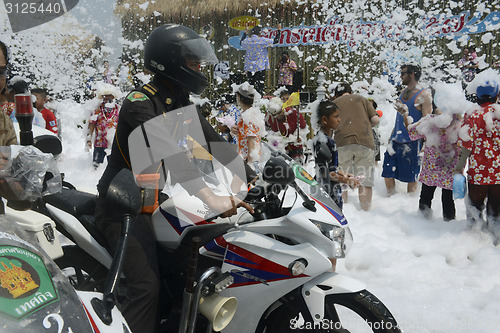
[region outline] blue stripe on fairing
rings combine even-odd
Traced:
[[[341,215],[339,214],[334,210],[328,206],[319,201],[313,197],[311,195],[311,198],[321,205],[324,208],[338,220],[341,225],[347,225],[347,221],[344,215]]]
[[[205,249],[208,251],[219,254],[219,255],[224,256],[226,251],[226,248],[216,243],[215,239],[204,245]]]
[[[185,228],[189,227],[191,225],[185,225],[187,226],[183,227],[180,225],[180,221],[178,217],[167,212],[160,207],[160,211],[165,218],[179,235],[181,235]]]

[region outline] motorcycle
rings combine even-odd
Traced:
[[[55,233],[53,222],[47,219],[41,223],[36,217],[37,213],[28,211],[16,218],[14,212],[10,216],[0,215],[0,326],[3,332],[13,333],[18,332],[78,332],[129,333],[130,329],[119,311],[115,307],[110,314],[115,319],[111,325],[104,325],[91,305],[91,299],[102,299],[102,294],[95,292],[76,291],[69,281],[52,259],[64,255]],[[40,178],[45,179],[44,184],[54,189],[58,180],[50,182],[54,177],[47,176],[52,170],[50,166],[51,155],[43,154],[34,147],[11,146],[0,148],[4,160],[0,169],[0,175],[2,191],[7,187],[11,189],[9,199],[18,203],[43,194],[48,188],[42,190]]]
[[[33,211],[22,211],[28,202],[36,198],[41,202],[44,195],[58,192],[61,187],[61,180],[52,154],[45,154],[33,146],[0,147],[0,153],[4,160],[0,167],[0,187],[3,193],[8,193],[7,217],[0,215],[3,225],[11,227],[8,233],[0,231],[0,286],[7,290],[0,289],[0,323],[3,323],[1,316],[11,317],[16,320],[6,322],[4,326],[10,332],[24,331],[27,327],[31,331],[38,331],[36,321],[43,312],[39,310],[45,307],[51,311],[43,320],[43,326],[48,330],[51,326],[59,332],[88,331],[85,324],[89,324],[90,332],[130,332],[128,325],[116,306],[116,299],[119,298],[118,289],[128,236],[134,219],[140,212],[140,207],[135,199],[139,198],[139,189],[129,183],[127,171],[121,173],[111,182],[109,194],[106,198],[108,206],[113,206],[120,211],[123,235],[112,259],[107,276],[102,276],[100,287],[85,288],[71,277],[81,278],[81,271],[72,269],[64,264],[65,260],[76,258],[65,255],[54,229],[55,223],[46,216]],[[232,283],[233,279],[229,273],[224,274],[215,266],[204,271],[200,278],[196,280],[196,272],[200,238],[194,237],[190,256],[188,276],[180,310],[181,322],[179,333],[194,332],[198,309],[213,320],[205,325],[207,329],[213,327],[219,330],[231,320],[237,302],[235,298],[222,298],[214,296]],[[74,302],[75,291],[72,287],[78,287],[79,304]],[[61,305],[70,305],[69,310],[61,311]],[[3,246],[3,238],[7,239],[5,244],[10,245],[14,241],[14,246]],[[85,311],[80,311],[78,306],[81,302]],[[53,327],[51,320],[56,321],[58,327]],[[69,325],[64,324],[67,316],[72,316],[66,321]],[[30,250],[21,246],[30,246]],[[30,316],[36,312],[38,316]],[[52,260],[57,261],[58,266]]]
[[[267,163],[256,168],[261,170],[259,183],[246,193],[244,200],[255,208],[252,214],[240,208],[237,215],[227,218],[220,217],[200,200],[175,185],[168,198],[157,207],[151,215],[158,246],[158,255],[163,291],[173,308],[182,303],[183,293],[193,239],[197,239],[196,251],[199,255],[197,276],[211,267],[220,270],[217,282],[197,293],[217,290],[218,295],[205,306],[200,298],[203,316],[198,315],[197,300],[189,313],[190,318],[197,318],[206,331],[240,332],[278,332],[305,331],[328,332],[358,332],[363,329],[375,332],[401,332],[395,319],[387,307],[360,282],[335,271],[336,260],[345,257],[352,243],[352,236],[345,216],[324,190],[304,168],[269,147],[269,155],[260,157]],[[93,222],[94,195],[80,192],[73,188],[65,188],[62,193],[45,197],[34,209],[47,215],[56,223],[58,230],[76,243],[64,249],[64,256],[56,261],[62,269],[71,267],[75,272],[71,278],[76,289],[101,290],[112,260],[104,239]],[[155,146],[151,138],[163,140],[168,134],[145,136],[155,131],[146,125],[135,134],[144,141],[131,136],[128,143],[138,140],[129,153],[133,160],[133,150],[139,151],[136,164],[132,159],[134,173],[149,158],[153,161],[160,160],[154,155],[168,146],[175,150],[172,156],[179,153],[179,147],[193,147],[185,139],[200,140],[198,132],[184,128],[178,131],[166,130],[173,136],[168,144],[162,143]],[[210,167],[202,166],[211,173],[204,173],[206,184],[213,184],[215,193],[231,193],[232,184],[237,177],[214,157]],[[155,118],[150,125],[159,129],[175,122],[177,129],[197,118],[196,110],[185,109],[175,114],[183,116],[175,121]],[[127,210],[127,203],[112,208],[118,211]],[[196,164],[196,153],[191,151],[187,153]],[[178,317],[166,317],[167,322],[178,321]],[[123,187],[130,187],[136,184],[129,180]],[[222,323],[217,320],[223,316]]]
[[[4,216],[0,216],[0,322],[3,332],[15,333],[36,332],[73,332],[92,333],[96,332],[127,333],[131,332],[125,320],[115,307],[112,312],[113,322],[110,326],[103,323],[91,305],[91,299],[102,299],[101,293],[75,290],[63,273],[42,248],[38,246],[36,233],[25,232],[13,219]]]

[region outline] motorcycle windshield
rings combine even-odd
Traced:
[[[196,194],[200,189],[209,188],[216,194],[228,200],[227,196],[234,193],[243,192],[239,195],[245,196],[246,190],[246,173],[243,159],[237,154],[236,146],[224,140],[215,131],[207,120],[201,116],[194,105],[189,105],[163,114],[146,122],[132,131],[129,137],[129,150],[132,169],[135,175],[145,175],[157,174],[158,182],[149,184],[138,182],[139,186],[145,188],[151,187],[163,189],[172,198],[175,207],[181,207],[183,202],[175,203],[176,199],[186,201],[186,192],[190,195]],[[189,214],[191,221],[196,223],[216,216],[223,212],[216,212],[207,207],[198,215]],[[187,213],[183,210],[178,212],[177,216],[182,216]]]
[[[89,332],[93,332],[84,308],[76,293],[66,278],[51,259],[38,247],[35,237],[21,229],[12,219],[0,215],[0,326],[3,332]]]
[[[318,204],[323,206],[335,215],[341,224],[347,224],[346,220],[341,210],[325,190],[306,169],[292,159],[287,155],[279,151],[265,143],[263,143],[261,153],[262,158],[259,167],[262,170],[267,160],[273,156],[279,156],[285,160],[294,171],[296,183],[302,190]]]
[[[244,197],[247,191],[246,184],[246,172],[243,159],[238,155],[236,146],[224,140],[215,131],[207,120],[202,117],[194,105],[190,105],[160,115],[144,123],[132,131],[129,137],[129,151],[132,170],[137,177],[137,184],[143,188],[158,188],[170,195],[175,211],[175,216],[182,216],[195,224],[220,215],[222,212],[213,211],[207,206],[195,209],[194,213],[186,205],[186,201],[193,202],[197,200],[194,195],[202,188],[209,188],[223,200],[229,195],[238,193],[238,197]],[[305,169],[294,163],[288,156],[280,154],[294,169],[298,185],[302,188],[305,193],[340,216],[344,215],[324,190]],[[279,153],[264,143],[261,148],[261,164],[256,168],[262,170],[264,164],[270,157]],[[141,183],[141,179],[156,179],[156,181]],[[191,196],[192,201],[185,194]]]

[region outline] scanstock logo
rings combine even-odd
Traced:
[[[12,30],[14,33],[32,28],[50,21],[65,14],[78,4],[79,0],[3,0],[9,19]]]

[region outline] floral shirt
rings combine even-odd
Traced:
[[[233,104],[229,107],[228,111],[228,115],[235,119],[235,124],[238,124],[241,120],[241,112],[238,108],[238,107]],[[238,143],[238,139],[234,136],[231,136],[231,143],[236,144]]]
[[[237,137],[238,149],[238,153],[244,160],[248,160],[249,155],[248,138],[251,137],[255,137],[256,141],[256,146],[259,147],[257,159],[254,155],[253,161],[257,160],[260,155],[260,148],[261,136],[265,133],[264,128],[264,122],[263,117],[258,108],[253,107],[243,112],[242,113],[239,122],[237,123],[238,131]]]
[[[4,112],[0,111],[0,146],[7,146],[14,145],[18,144],[17,139],[16,132],[14,128],[13,123],[8,115]],[[0,198],[0,212],[2,211],[3,205]],[[3,111],[6,103],[1,105]]]
[[[15,113],[14,114],[15,108],[15,103],[10,102],[6,102],[2,104],[1,107],[5,114],[12,118],[13,118]]]
[[[458,142],[458,145],[471,151],[469,158],[468,182],[477,185],[487,185],[500,184],[500,105],[487,103],[482,105],[480,109],[475,110],[474,113],[466,115],[461,132],[466,131],[468,135],[461,135]]]
[[[409,136],[411,140],[418,140],[426,137],[426,142],[423,154],[422,166],[419,178],[420,182],[429,186],[436,186],[445,189],[452,190],[453,184],[454,169],[459,157],[460,149],[457,144],[459,130],[461,123],[459,115],[454,115],[449,125],[444,128],[438,126],[439,122],[435,119],[441,116],[429,115],[408,127]]]
[[[260,136],[258,135],[259,129],[252,123],[247,123],[242,120],[238,123],[239,132],[238,130],[238,152],[243,159],[247,160],[249,156],[248,137],[255,137],[258,145],[260,142]]]
[[[298,69],[296,64],[293,60],[289,60],[285,63],[279,63],[278,66],[279,75],[278,80],[278,85],[293,85],[293,78],[294,72]]]
[[[251,72],[255,72],[269,69],[270,68],[267,48],[272,46],[274,41],[270,38],[260,37],[256,35],[252,35],[251,37],[248,37],[241,41],[241,46],[246,52],[245,54],[244,71]]]
[[[228,115],[229,115],[234,118],[236,124],[237,123],[241,120],[241,112],[239,108],[233,104],[231,104],[231,105],[228,109]]]
[[[96,133],[96,137],[94,143],[94,147],[98,147],[107,148],[109,143],[112,139],[112,137],[108,137],[108,134],[112,134],[110,130],[114,131],[116,128],[118,120],[119,107],[115,104],[113,108],[107,108],[102,102],[99,107],[93,114],[90,119],[90,124],[95,124]]]

